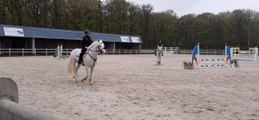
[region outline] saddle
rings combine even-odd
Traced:
[[[82,66],[84,66],[84,62],[79,60],[80,58],[79,59],[81,52],[82,51],[78,51],[76,54],[76,55],[78,58],[78,64],[82,64]],[[82,60],[86,55],[86,53],[87,55],[89,51],[88,50],[88,49],[87,49],[82,57]]]

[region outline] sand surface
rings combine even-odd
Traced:
[[[239,62],[240,68],[213,68],[205,69],[199,68],[192,70],[183,70],[183,61],[190,61],[191,55],[164,55],[162,58],[162,65],[157,67],[154,55],[100,55],[94,71],[94,75],[93,86],[86,82],[75,82],[72,78],[66,71],[66,64],[69,59],[56,59],[50,56],[38,57],[0,57],[0,77],[9,77],[17,82],[19,89],[19,104],[23,104],[32,109],[41,111],[59,118],[63,120],[259,120],[259,62]],[[85,70],[81,67],[79,71],[79,78],[83,78],[85,74]]]

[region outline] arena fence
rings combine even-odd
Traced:
[[[0,56],[54,56],[56,52],[56,49],[47,49],[49,48],[41,49],[25,49],[23,48],[19,49],[10,48],[6,49],[0,49]],[[154,54],[154,50],[146,49],[139,50],[137,49],[106,49],[107,54]],[[67,56],[68,56],[73,49],[63,49],[62,51],[62,55]]]
[[[12,79],[8,78],[0,78],[0,120],[59,120],[59,119],[41,112],[37,111],[35,111],[23,105],[18,104],[19,101],[18,96],[19,98],[18,91],[18,87],[16,83]]]
[[[0,56],[54,56],[56,52],[56,49],[47,49],[49,48],[41,49],[26,49],[22,48],[18,49],[11,48],[3,49],[0,48]],[[154,54],[154,49],[140,49],[142,50],[136,49],[106,49],[107,54]],[[223,50],[202,50],[201,49],[200,54],[207,55],[224,55],[225,53],[225,51]],[[73,49],[68,49],[64,48],[62,51],[62,55],[64,56],[68,56]],[[192,54],[192,50],[185,50],[181,49],[177,54]],[[175,54],[177,53],[173,53],[171,54]]]

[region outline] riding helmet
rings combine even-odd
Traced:
[[[88,33],[90,33],[90,31],[91,30],[87,29],[83,32]]]

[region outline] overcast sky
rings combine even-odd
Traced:
[[[205,12],[209,12],[217,14],[220,12],[229,11],[231,12],[236,9],[249,9],[254,10],[258,12],[259,10],[259,0],[125,0],[129,2],[133,2],[139,5],[146,4],[150,4],[154,7],[154,11],[157,12],[164,11],[170,9],[177,13],[178,17],[179,16],[185,15],[191,13],[200,14]]]

